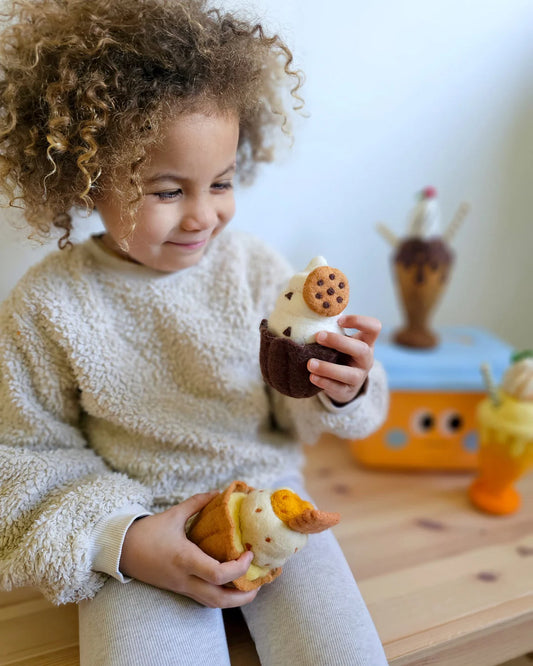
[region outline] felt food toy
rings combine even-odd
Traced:
[[[521,504],[521,497],[515,486],[516,482],[533,468],[533,351],[529,350],[515,355],[503,378],[500,389],[495,386],[488,366],[484,366],[485,379],[489,395],[478,405],[478,419],[480,427],[479,474],[471,485],[469,491],[470,498],[476,507],[486,512],[499,515],[511,514],[518,510]]]
[[[221,562],[237,559],[245,550],[252,550],[254,557],[246,575],[233,581],[233,586],[245,592],[271,582],[281,574],[282,566],[288,558],[306,545],[308,534],[320,532],[338,523],[341,515],[316,510],[311,503],[303,500],[288,488],[273,490],[265,489],[255,490],[242,481],[234,481],[229,487],[214,498],[193,518],[187,532],[188,538],[209,555]]]
[[[469,210],[469,206],[465,203],[461,204],[454,218],[443,233],[441,233],[440,211],[436,191],[433,187],[427,187],[420,193],[419,200],[411,214],[405,238],[401,239],[383,225],[379,225],[379,230],[394,249],[392,260],[394,276],[397,288],[398,297],[406,319],[405,325],[394,334],[394,342],[402,346],[414,348],[432,348],[438,344],[438,337],[430,328],[431,316],[447,285],[454,259],[454,255],[450,246],[450,242]]]
[[[347,364],[350,357],[337,351],[323,346],[315,342],[315,337],[318,332],[324,330],[344,334],[344,329],[336,322],[348,304],[349,296],[349,285],[346,276],[339,270],[329,266],[323,257],[317,256],[309,263],[305,270],[294,275],[278,297],[275,307],[269,318],[262,321],[260,327],[261,336],[260,365],[264,381],[283,394],[297,398],[311,397],[321,390],[310,382],[307,362],[312,358],[336,363]]]

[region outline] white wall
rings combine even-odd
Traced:
[[[532,249],[533,242],[533,0],[373,0],[340,0],[328,3],[316,0],[254,0],[253,11],[286,37],[307,77],[304,93],[309,117],[297,120],[294,147],[275,165],[264,167],[255,185],[238,192],[238,212],[233,225],[255,232],[282,250],[298,268],[318,253],[346,272],[352,285],[352,311],[370,313],[395,326],[400,318],[389,269],[390,249],[374,229],[379,220],[401,235],[416,192],[430,183],[438,189],[445,223],[451,218],[462,199],[470,202],[473,210],[454,240],[457,262],[449,288],[436,314],[437,325],[463,323],[485,326],[517,347],[533,347]],[[0,232],[0,299],[30,263],[54,246],[36,251],[2,228]],[[242,7],[245,0],[227,0],[226,4]]]

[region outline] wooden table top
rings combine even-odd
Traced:
[[[315,447],[307,447],[306,484],[319,509],[341,511],[342,519],[335,532],[355,575],[384,645],[390,666],[493,666],[533,650],[533,473],[517,485],[523,496],[523,508],[513,516],[496,518],[479,513],[469,504],[466,491],[473,475],[373,471],[360,467],[352,457],[347,443],[332,437],[325,437]],[[22,589],[0,593],[0,665],[13,664],[20,666],[74,666],[78,664],[77,614],[75,605],[53,607],[34,590]],[[232,666],[251,666],[259,663],[249,634],[237,615],[230,613],[227,624]]]
[[[473,475],[468,473],[435,473],[371,470],[360,467],[352,457],[347,443],[332,437],[324,437],[317,446],[307,448],[308,463],[306,473],[308,491],[321,509],[339,511],[343,518],[334,530],[354,573],[377,628],[392,666],[439,664],[447,666],[492,666],[533,650],[533,473],[523,478],[517,486],[522,495],[523,507],[513,516],[498,517],[481,514],[470,504],[466,492]]]

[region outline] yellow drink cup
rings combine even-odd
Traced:
[[[480,434],[479,465],[479,474],[469,489],[469,495],[475,506],[489,513],[501,515],[513,513],[519,509],[521,502],[520,496],[514,485],[517,480],[533,467],[533,402],[517,400],[503,391],[498,391],[499,405],[487,397],[480,404],[477,412]]]

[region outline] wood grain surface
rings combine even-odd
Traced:
[[[362,468],[352,459],[347,442],[325,436],[317,446],[307,448],[306,485],[320,509],[341,512],[341,523],[334,529],[355,575],[385,647],[391,666],[419,666],[426,664],[449,666],[495,666],[513,658],[512,666],[533,665],[533,659],[526,654],[533,652],[533,474],[521,480],[518,487],[523,497],[523,508],[513,516],[496,518],[479,513],[469,503],[466,492],[472,475],[464,474],[376,471]],[[37,666],[73,666],[78,664],[77,615],[75,606],[53,607],[34,590],[21,589],[0,593],[0,665]],[[237,609],[224,613],[233,666],[253,666],[259,663],[253,644]]]

